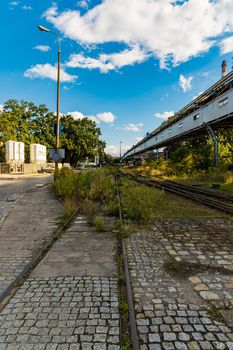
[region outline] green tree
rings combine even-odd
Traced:
[[[0,142],[4,144],[8,140],[24,142],[25,144],[25,155],[26,161],[29,161],[29,151],[31,143],[39,143],[44,145],[49,149],[55,147],[55,137],[53,131],[53,127],[57,117],[44,105],[36,106],[34,103],[25,101],[19,101],[11,99],[4,103],[3,111],[0,115]],[[93,157],[98,154],[98,155],[102,156],[104,151],[105,143],[100,139],[101,133],[100,129],[96,127],[95,123],[87,118],[80,120],[76,120],[71,116],[66,115],[61,117],[61,121],[63,129],[60,139],[60,146],[66,150],[66,157],[65,162],[69,162],[73,165],[77,165],[79,161],[88,157]],[[0,148],[0,162],[3,162],[5,158],[5,150],[4,146]]]
[[[96,123],[88,119],[89,118],[77,119],[75,120],[72,116],[68,115],[61,118],[62,126],[63,130],[61,138],[61,143],[62,147],[66,149],[66,161],[76,166],[78,162],[85,159],[87,157],[93,158],[95,155],[103,156],[103,150],[105,146],[105,142],[100,140],[101,132],[100,128],[96,127]]]

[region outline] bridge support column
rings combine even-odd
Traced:
[[[214,166],[217,167],[218,167],[219,163],[219,144],[218,139],[214,131],[211,126],[207,123],[206,124],[207,131],[208,133],[210,138],[214,145]]]

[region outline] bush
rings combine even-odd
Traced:
[[[113,177],[108,169],[101,169],[90,171],[83,173],[79,172],[79,173],[71,171],[67,169],[63,169],[58,172],[56,179],[52,187],[55,195],[63,199],[66,213],[71,212],[71,207],[78,207],[84,214],[88,216],[89,222],[92,223],[96,214],[97,207],[101,204],[105,209],[116,213],[115,198],[115,182]]]
[[[77,180],[76,177],[73,172],[65,168],[58,173],[55,181],[52,186],[53,188],[54,193],[58,196],[64,198],[62,199],[69,198],[73,198],[73,195],[76,188],[76,184]]]

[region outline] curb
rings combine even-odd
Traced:
[[[47,173],[41,174],[37,174],[37,173],[35,174],[28,174],[11,176],[5,177],[1,177],[1,173],[0,176],[0,181],[9,180],[21,180],[29,178],[46,177],[52,176],[52,174]]]

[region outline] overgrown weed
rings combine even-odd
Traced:
[[[165,195],[163,191],[156,191],[146,186],[137,184],[127,179],[124,179],[120,181],[122,183],[121,187],[122,205],[123,213],[125,218],[133,221],[141,225],[149,222],[155,217],[155,213],[157,209],[164,200]]]
[[[102,232],[106,231],[106,224],[104,218],[101,216],[97,216],[94,221],[95,227],[97,231]]]

